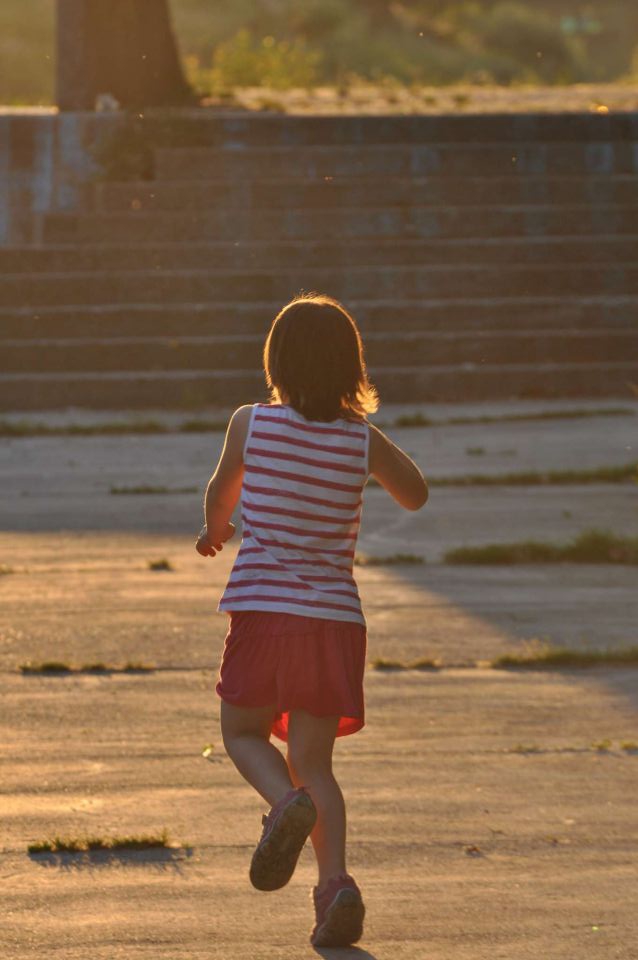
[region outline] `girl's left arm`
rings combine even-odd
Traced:
[[[205,556],[215,556],[215,552],[221,550],[223,542],[231,538],[235,529],[230,519],[240,496],[244,470],[243,453],[247,435],[252,405],[246,405],[237,409],[230,419],[222,452],[217,467],[207,486],[204,502],[205,525],[200,533],[196,546],[197,551]]]

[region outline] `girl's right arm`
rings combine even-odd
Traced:
[[[415,511],[423,507],[428,498],[428,486],[422,472],[413,460],[374,425],[368,422],[370,432],[369,445],[369,471],[400,505],[409,510]]]
[[[231,417],[227,431],[224,446],[215,471],[208,483],[204,502],[205,524],[200,533],[196,545],[197,552],[204,556],[215,556],[222,548],[222,543],[231,538],[235,529],[230,519],[240,496],[244,469],[243,460],[243,452],[247,436],[252,406],[248,404],[238,408]]]

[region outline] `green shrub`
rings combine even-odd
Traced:
[[[575,42],[564,35],[557,20],[530,5],[517,2],[501,2],[487,13],[472,19],[472,25],[486,53],[495,58],[492,74],[497,82],[509,82],[513,80],[538,81],[549,83],[564,83],[573,82],[581,78],[578,47]]]
[[[310,48],[302,39],[278,40],[270,35],[258,40],[246,29],[241,29],[234,37],[218,46],[213,53],[211,76],[211,85],[214,90],[222,90],[234,87],[266,86],[275,89],[312,86],[318,80],[318,70],[322,57],[321,52]]]
[[[380,83],[388,76],[404,83],[415,82],[445,85],[454,82],[599,82],[632,75],[631,60],[638,22],[638,7],[633,0],[594,0],[587,4],[555,5],[496,0],[450,0],[443,2],[396,3],[386,0],[221,0],[212,5],[208,0],[174,0],[171,13],[186,72],[196,88],[208,89],[214,76],[216,97],[229,97],[232,85],[305,86],[310,83],[345,84],[353,75]],[[0,101],[10,104],[51,104],[54,96],[55,10],[54,0],[4,0],[0,7]],[[633,78],[638,74],[638,65],[634,61]]]

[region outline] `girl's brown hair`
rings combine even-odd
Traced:
[[[284,307],[274,320],[265,342],[263,357],[265,375],[271,403],[288,403],[308,420],[330,421],[338,418],[359,419],[378,409],[379,401],[376,389],[368,380],[361,337],[354,320],[341,303],[328,296],[312,293],[297,297]]]

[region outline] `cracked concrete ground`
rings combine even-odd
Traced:
[[[4,910],[0,947],[2,958],[129,958],[295,960],[318,955],[306,942],[311,923],[312,852],[306,848],[290,886],[276,894],[259,894],[248,884],[247,867],[265,806],[234,770],[221,745],[214,685],[226,621],[214,610],[237,544],[213,560],[201,560],[193,550],[205,484],[215,464],[222,436],[177,434],[154,437],[32,438],[3,444],[0,561],[15,571],[0,577],[0,701],[1,861]],[[358,949],[322,952],[326,957],[383,960],[633,959],[637,947],[638,751],[638,674],[634,668],[516,673],[481,666],[500,653],[520,650],[535,637],[578,648],[635,645],[638,608],[635,567],[606,566],[451,567],[439,562],[447,547],[530,536],[561,542],[592,525],[637,534],[636,485],[599,484],[565,487],[432,488],[430,503],[418,514],[403,513],[381,489],[367,488],[360,550],[376,554],[410,550],[428,558],[425,566],[357,568],[369,635],[369,659],[435,657],[445,666],[437,672],[366,673],[366,726],[358,735],[337,742],[335,766],[348,803],[350,867],[363,888],[368,911],[365,934]],[[636,414],[626,416],[397,430],[388,433],[413,454],[427,475],[607,466],[636,460]],[[185,846],[156,854],[28,856],[27,844],[52,835],[144,833],[164,829]],[[131,659],[156,665],[154,673],[25,677],[17,667],[27,659],[122,665]],[[143,483],[197,487],[192,494],[113,496],[109,487]],[[152,572],[148,560],[170,558],[174,571]],[[471,410],[473,414],[520,410],[515,404]],[[463,407],[435,409],[440,418],[464,413]],[[399,410],[385,407],[377,419],[390,421]],[[212,762],[201,756],[212,742]]]

